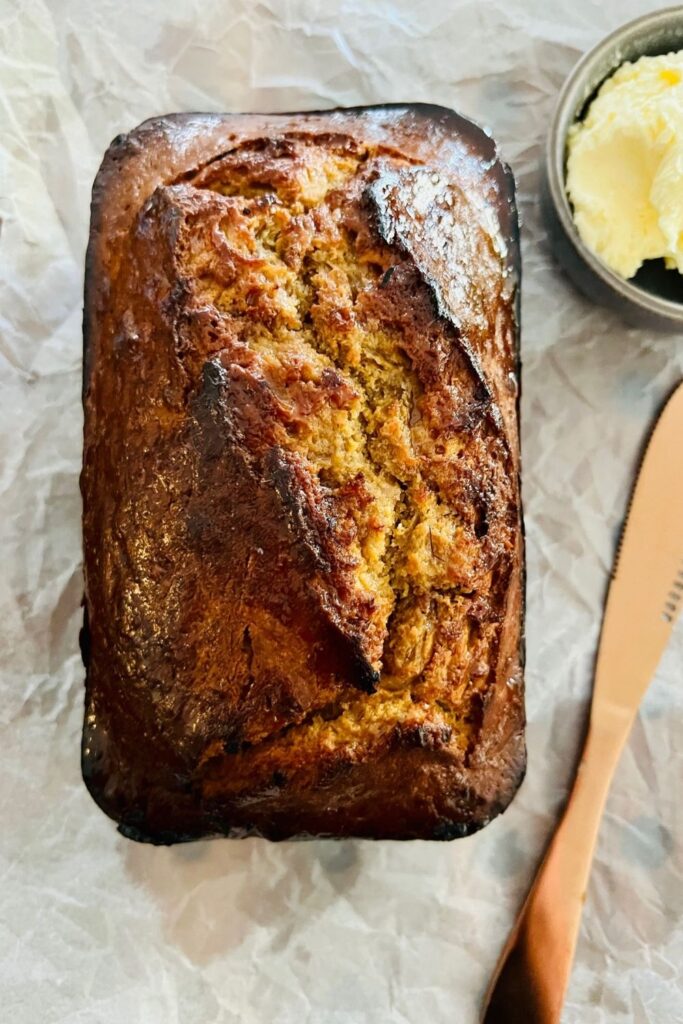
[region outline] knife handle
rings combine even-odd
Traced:
[[[584,900],[601,818],[614,771],[630,729],[631,716],[616,715],[606,722],[602,715],[590,726],[572,791],[559,825],[551,841],[522,911],[502,953],[485,1001],[483,1024],[559,1024],[579,931]]]

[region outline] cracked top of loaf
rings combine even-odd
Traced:
[[[166,843],[208,834],[444,839],[474,831],[508,804],[525,770],[521,645],[523,551],[518,476],[517,232],[512,180],[488,135],[450,110],[416,105],[293,115],[175,115],[150,121],[112,143],[95,182],[86,278],[84,384],[85,446],[83,471],[87,688],[83,751],[83,775],[96,801],[134,838]]]

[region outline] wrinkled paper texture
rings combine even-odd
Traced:
[[[580,54],[623,21],[653,8],[635,0],[347,0],[187,0],[150,3],[127,0],[0,0],[0,445],[0,763],[0,1002],[13,1024],[379,1024],[474,1024],[483,991],[568,787],[585,717],[602,605],[617,533],[641,442],[663,397],[683,373],[683,338],[632,330],[576,293],[551,258],[538,210],[539,153],[559,87]],[[528,552],[528,777],[509,811],[479,835],[449,844],[422,843],[211,841],[168,850],[137,845],[120,837],[87,795],[78,770],[84,675],[77,646],[82,588],[79,493],[82,277],[92,179],[110,138],[151,115],[186,110],[278,111],[410,99],[451,105],[490,128],[517,176],[523,224],[523,453]],[[683,629],[680,624],[634,727],[611,793],[586,902],[582,934],[563,1021],[567,1024],[672,1024],[683,1021],[683,678]]]

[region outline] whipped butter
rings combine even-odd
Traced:
[[[624,63],[601,87],[583,120],[573,125],[568,135],[566,188],[573,207],[574,221],[582,239],[607,265],[624,278],[632,277],[644,261],[663,257],[668,267],[683,273],[683,51]]]

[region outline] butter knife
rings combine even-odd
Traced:
[[[671,634],[683,597],[683,384],[679,385],[664,407],[647,446],[628,511],[608,593],[597,660],[588,732],[574,785],[562,817],[498,963],[484,1002],[482,1021],[487,1024],[555,1024],[559,1022],[579,931],[583,904],[600,823],[611,780],[635,716]]]

